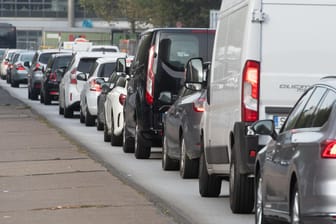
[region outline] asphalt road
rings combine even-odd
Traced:
[[[201,198],[198,192],[198,180],[184,180],[179,177],[179,173],[175,171],[163,171],[161,167],[161,148],[154,148],[151,158],[147,160],[136,160],[133,154],[125,154],[120,147],[112,147],[110,144],[103,141],[103,133],[97,131],[95,127],[86,127],[78,121],[79,115],[71,119],[66,119],[58,114],[58,105],[55,101],[53,105],[47,106],[41,104],[37,101],[28,100],[26,86],[20,84],[20,88],[13,88],[0,79],[0,86],[9,92],[10,94],[26,104],[49,121],[54,127],[62,131],[79,144],[87,149],[91,157],[99,161],[114,174],[124,180],[132,186],[141,191],[154,201],[157,205],[162,207],[175,216],[183,223],[190,224],[216,224],[220,223],[241,224],[250,224],[254,223],[254,218],[253,214],[242,215],[232,214],[229,204],[228,191],[228,182],[223,181],[221,195],[217,198]]]

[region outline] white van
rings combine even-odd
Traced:
[[[249,126],[252,122],[261,119],[273,119],[279,128],[293,105],[305,89],[323,76],[336,73],[336,32],[335,28],[336,14],[336,0],[223,0],[218,21],[210,76],[201,138],[204,151],[200,163],[199,189],[202,196],[209,197],[217,197],[220,193],[222,179],[230,178],[230,205],[233,213],[248,213],[252,211],[254,203],[253,186],[253,170],[256,153],[266,144],[267,138],[250,135]]]

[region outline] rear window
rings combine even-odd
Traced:
[[[90,51],[95,52],[117,52],[117,50],[116,49],[106,48],[95,48]]]
[[[102,70],[98,75],[100,77],[110,77],[110,76],[114,70],[116,66],[116,63],[107,63],[103,65]]]
[[[187,61],[191,58],[198,57],[202,57],[206,61],[211,59],[212,48],[214,37],[214,32],[200,31],[196,32],[188,31],[183,33],[181,32],[176,33],[170,32],[165,32],[161,33],[160,37],[159,54],[160,59],[170,67],[175,70],[184,71],[184,67]]]
[[[92,66],[96,62],[97,58],[82,58],[79,63],[78,67],[77,68],[78,71],[85,73],[89,73]]]
[[[34,54],[22,54],[20,60],[25,62],[26,61],[32,61]]]
[[[55,62],[53,68],[54,66],[54,69],[65,67],[67,67],[67,66],[69,63],[72,57],[71,55],[67,56],[58,57]]]
[[[40,56],[39,61],[40,63],[47,64],[49,59],[52,54],[55,54],[53,53],[42,53]]]

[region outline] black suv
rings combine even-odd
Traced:
[[[206,62],[211,60],[215,30],[192,28],[159,28],[147,30],[141,34],[139,42],[138,49],[130,70],[130,78],[127,89],[127,98],[124,107],[125,118],[123,144],[124,152],[135,152],[135,157],[145,159],[149,158],[152,146],[161,146],[162,142],[162,132],[163,128],[162,121],[162,115],[175,100],[184,82],[184,70],[186,62],[191,58],[196,57],[202,57]],[[166,99],[172,99],[169,103]]]

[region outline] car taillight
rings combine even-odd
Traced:
[[[205,109],[204,108],[205,97],[202,97],[198,98],[196,102],[193,102],[193,110],[196,112],[204,112]]]
[[[36,64],[34,68],[34,71],[40,70],[41,66],[41,64],[37,63]]]
[[[259,105],[259,89],[260,81],[259,83],[260,71],[260,63],[255,61],[247,61],[244,68],[243,73],[243,78],[242,82],[243,86],[242,91],[242,121],[249,122],[253,122],[257,120],[258,120],[259,113],[258,109]]]
[[[124,105],[126,100],[126,95],[124,94],[120,94],[119,97],[119,103],[122,105]]]
[[[22,64],[18,64],[17,63],[16,70],[21,71],[22,71],[26,70],[24,66]]]
[[[77,80],[76,75],[77,69],[75,68],[71,71],[70,78],[70,83],[73,84],[77,84]]]
[[[334,139],[330,140],[327,140],[321,143],[321,147],[322,151],[321,156],[323,158],[332,158],[336,159],[336,140]]]
[[[50,81],[57,81],[57,77],[56,73],[50,73],[49,78]]]
[[[90,91],[101,92],[102,90],[101,85],[97,83],[96,79],[92,79],[89,83],[90,87]]]
[[[5,60],[4,65],[8,65],[8,61],[6,61]]]
[[[145,97],[148,104],[152,105],[153,104],[154,94],[154,74],[153,70],[154,58],[154,51],[155,46],[152,46],[150,49],[149,53],[148,66],[147,76],[146,85],[146,93]]]
[[[13,64],[9,64],[8,68],[9,67],[11,70],[13,68]]]

